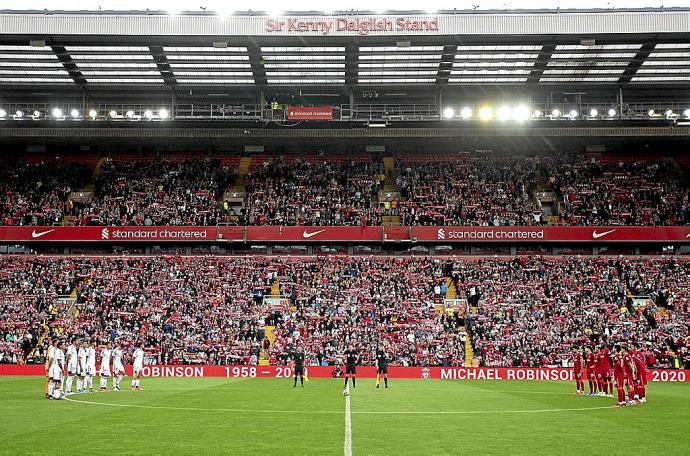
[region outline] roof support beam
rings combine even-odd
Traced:
[[[249,59],[254,80],[257,87],[261,88],[267,85],[267,80],[266,73],[262,56],[261,49],[257,42],[252,37],[248,37],[247,47],[246,45],[249,55]]]
[[[457,51],[457,45],[445,45],[443,51],[442,57],[440,62],[436,79],[436,84],[447,84],[450,76],[450,74]]]
[[[554,52],[556,48],[556,45],[544,45],[542,48],[529,76],[528,77],[527,84],[533,85],[538,83],[544,72],[547,67],[548,63],[551,59]]]
[[[620,84],[625,84],[629,83],[636,74],[638,70],[642,65],[645,60],[649,57],[655,46],[655,44],[649,43],[645,43],[638,51],[635,57],[631,62],[626,68],[621,77],[619,81]]]
[[[177,82],[175,78],[169,63],[162,47],[160,46],[149,46],[149,49],[158,69],[161,74],[164,81],[167,86],[173,87],[177,85]]]
[[[355,86],[357,83],[359,54],[359,46],[353,39],[345,45],[345,84],[348,86]]]
[[[88,83],[73,60],[70,55],[66,50],[64,46],[60,46],[50,45],[51,48],[63,66],[63,67],[69,74],[76,84],[83,87]]]

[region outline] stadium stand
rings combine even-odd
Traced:
[[[256,364],[263,359],[273,364],[285,364],[294,345],[305,346],[310,364],[334,365],[348,346],[358,347],[368,363],[377,344],[390,350],[397,365],[465,365],[466,338],[470,338],[475,363],[487,366],[529,366],[560,365],[568,361],[574,347],[603,341],[636,340],[650,345],[660,366],[668,366],[672,357],[688,360],[688,308],[690,304],[690,262],[648,257],[581,258],[577,257],[523,257],[467,260],[366,257],[128,257],[114,258],[0,257],[1,313],[6,316],[0,324],[2,358],[24,363],[27,357],[40,358],[43,349],[31,350],[44,333],[42,324],[49,326],[48,333],[97,339],[100,343],[116,339],[128,346],[142,339],[154,361],[167,364]],[[444,308],[445,297],[465,300],[467,312]],[[58,302],[58,296],[74,298]]]

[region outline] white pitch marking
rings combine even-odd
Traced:
[[[352,456],[352,442],[351,419],[350,396],[351,395],[347,395],[345,403],[345,415],[344,450],[344,456]]]
[[[66,401],[85,404],[127,408],[157,409],[166,410],[189,411],[216,412],[247,413],[274,413],[297,414],[340,414],[340,411],[316,410],[275,410],[241,409],[211,408],[158,406],[152,406],[132,404],[119,404],[77,400],[66,397],[62,397]],[[350,412],[350,414],[377,414],[400,415],[462,415],[485,414],[505,414],[538,413],[577,411],[602,410],[607,409],[612,410],[616,408],[612,405],[608,406],[573,408],[551,409],[519,410],[491,410],[469,411],[360,411]],[[346,398],[346,418],[349,403]]]

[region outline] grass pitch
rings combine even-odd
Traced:
[[[341,380],[313,379],[303,388],[293,389],[291,379],[142,379],[142,390],[73,395],[70,400],[50,401],[43,399],[43,379],[38,377],[0,377],[0,454],[137,454],[344,455],[346,438],[345,419],[346,400],[342,395]],[[688,455],[690,446],[690,384],[657,383],[648,385],[649,403],[621,409],[611,407],[615,399],[574,396],[572,383],[540,382],[417,380],[390,380],[390,389],[375,389],[373,380],[360,379],[356,389],[351,389],[351,446],[353,455],[540,454],[622,454]]]

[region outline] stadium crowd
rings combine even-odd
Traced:
[[[396,185],[404,202],[400,206],[401,222],[406,225],[471,225],[478,226],[535,225],[543,222],[542,212],[533,199],[536,182],[532,162],[523,158],[488,159],[432,161],[413,165],[399,159],[396,163]]]
[[[475,261],[452,261],[417,258],[353,257],[122,257],[104,258],[8,257],[0,257],[0,353],[5,360],[21,362],[39,360],[42,351],[30,352],[46,326],[53,335],[95,339],[99,344],[116,340],[126,348],[141,340],[145,344],[149,362],[172,364],[256,364],[262,356],[274,364],[284,364],[295,347],[304,347],[309,365],[336,364],[346,349],[353,346],[363,354],[363,363],[371,364],[376,348],[386,349],[395,365],[464,365],[465,324],[481,366],[531,366],[568,364],[574,347],[597,343],[630,340],[648,344],[659,366],[670,366],[674,358],[690,365],[688,325],[690,263],[667,259],[635,258],[524,257]],[[446,275],[468,303],[467,312],[441,313],[436,308],[444,302]],[[278,283],[284,299],[263,300]],[[273,327],[274,342],[266,337],[265,326]],[[58,302],[55,298],[73,293],[74,299]]]
[[[564,209],[558,224],[570,225],[690,225],[690,203],[687,172],[673,162],[648,159],[615,161],[591,159],[587,156],[544,157],[531,159],[516,157],[455,155],[438,157],[399,156],[387,177],[381,156],[328,157],[317,155],[277,158],[257,157],[242,183],[247,191],[242,202],[229,203],[222,198],[238,177],[237,166],[224,165],[217,159],[176,159],[163,157],[108,160],[97,164],[94,157],[89,164],[52,160],[39,163],[6,162],[0,172],[0,225],[214,225],[220,223],[247,225],[382,225],[384,215],[399,216],[402,225],[465,225],[484,226],[537,225],[546,223],[546,217],[535,195],[538,181],[543,190],[553,190]],[[385,181],[394,182],[397,198],[382,192]],[[73,192],[87,188],[95,177],[93,192],[87,190],[88,197],[75,197]]]
[[[550,183],[559,197],[565,204],[565,211],[562,217],[562,223],[569,225],[690,225],[690,207],[688,174],[669,161],[598,161],[579,156],[545,161]]]
[[[245,179],[246,197],[240,216],[240,225],[381,225],[381,214],[374,203],[380,188],[382,166],[379,162],[346,160],[338,162],[298,159],[292,160],[274,159],[260,163],[252,169]]]

